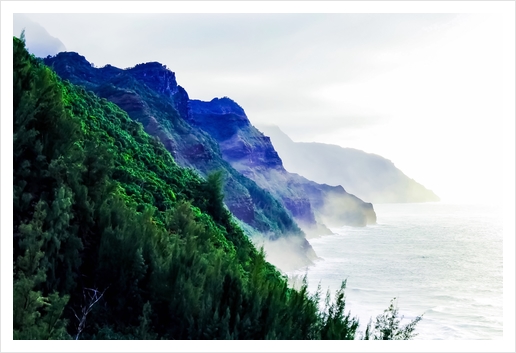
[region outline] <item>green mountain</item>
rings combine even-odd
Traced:
[[[310,180],[331,185],[344,185],[347,191],[363,199],[373,203],[435,202],[441,200],[437,195],[412,179],[408,177],[390,161],[378,155],[368,153],[355,149],[320,143],[294,142],[276,126],[264,126],[258,128],[270,137],[273,144],[288,171],[302,175]]]
[[[14,218],[13,251],[14,259],[13,322],[15,339],[75,338],[88,339],[134,338],[139,339],[204,339],[208,338],[263,339],[354,338],[357,321],[342,313],[318,312],[318,299],[308,296],[305,286],[300,292],[289,288],[285,280],[256,250],[223,205],[220,176],[211,175],[205,180],[192,170],[179,167],[161,142],[145,133],[142,127],[117,106],[81,88],[60,80],[54,72],[24,50],[24,41],[14,38],[13,92],[14,124]]]
[[[319,305],[319,295],[309,295],[305,284],[299,290],[288,288],[286,279],[255,248],[224,206],[220,174],[216,173],[203,178],[191,169],[180,167],[158,139],[147,134],[140,123],[134,121],[116,105],[82,88],[62,80],[40,60],[26,52],[23,34],[21,40],[13,37],[13,335],[14,339],[354,339],[357,333],[358,321],[345,313],[344,282],[333,303],[328,300],[322,310]],[[392,325],[366,332],[366,338],[410,338],[416,321],[400,330],[397,310],[389,309]],[[388,315],[377,317],[377,325],[385,321]]]
[[[63,78],[114,103],[127,112],[130,117],[144,126],[145,131],[158,138],[172,155],[175,161],[183,167],[192,169],[204,177],[211,173],[220,172],[223,184],[224,202],[228,208],[243,224],[249,235],[254,235],[253,239],[258,238],[273,241],[279,238],[289,238],[289,245],[282,249],[290,254],[288,268],[310,265],[317,256],[289,212],[268,192],[259,187],[255,182],[241,174],[222,158],[217,142],[202,130],[193,127],[181,116],[187,111],[188,95],[182,87],[177,85],[175,74],[159,63],[151,63],[143,64],[124,70],[108,65],[102,68],[95,68],[81,55],[71,52],[65,52],[53,57],[44,58],[44,62],[51,67]]]
[[[70,51],[46,58],[44,62],[51,67],[64,79],[81,86],[116,104],[128,113],[131,118],[142,123],[146,132],[159,138],[179,165],[193,169],[205,176],[216,171],[222,172],[225,197],[224,201],[230,211],[239,219],[257,244],[264,244],[270,260],[286,270],[311,264],[316,255],[304,236],[331,233],[326,226],[354,225],[359,227],[375,223],[376,219],[373,206],[346,192],[344,188],[317,184],[298,175],[290,174],[283,168],[281,160],[268,139],[252,126],[242,108],[229,98],[215,99],[210,102],[191,100],[185,90],[177,84],[175,74],[160,63],[154,62],[137,65],[131,68],[121,69],[108,65],[102,68],[96,68],[80,55]],[[279,243],[283,256],[277,257],[273,255]],[[281,238],[283,242],[274,244],[270,243]]]

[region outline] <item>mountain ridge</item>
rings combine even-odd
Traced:
[[[99,340],[116,339],[120,340],[269,339],[354,339],[358,332],[358,319],[344,313],[344,282],[335,295],[336,299],[322,308],[318,296],[309,295],[306,282],[299,290],[288,285],[287,278],[265,260],[263,252],[258,251],[222,203],[220,179],[212,175],[204,179],[195,171],[178,165],[160,141],[145,132],[142,125],[113,103],[58,77],[51,69],[26,51],[23,40],[13,38],[13,246],[12,339],[17,340]]]
[[[218,145],[209,135],[198,129],[194,129],[179,113],[189,114],[187,105],[188,95],[176,82],[174,73],[169,70],[165,66],[155,62],[142,64],[123,70],[107,65],[101,68],[95,68],[80,53],[66,52],[44,59],[45,63],[56,71],[62,78],[93,92],[103,98],[116,104],[130,115],[132,119],[141,123],[146,131],[160,140],[180,166],[196,170],[200,175],[207,177],[210,173],[221,170],[224,183],[224,201],[228,208],[236,217],[273,241],[283,237],[304,239],[304,235],[286,209],[269,193],[261,188],[253,181],[240,174],[221,157]],[[296,267],[309,265],[316,256],[309,244],[304,242],[287,250],[292,251],[292,261]]]
[[[249,154],[248,147],[255,152],[260,145],[245,144],[239,132],[245,131],[251,133],[243,139],[255,137],[262,142],[263,155],[256,160],[274,176],[284,178],[286,174],[281,161],[269,139],[252,126],[242,107],[228,97],[214,98],[210,103],[190,99],[186,90],[178,84],[174,73],[164,65],[157,62],[143,63],[127,69],[121,69],[108,65],[97,69],[78,53],[66,52],[44,59],[45,63],[54,69],[61,77],[81,86],[116,104],[126,111],[132,119],[141,122],[146,131],[160,139],[180,166],[196,169],[203,177],[216,170],[223,169],[225,203],[234,215],[272,240],[281,238],[294,239],[292,247],[300,254],[295,261],[297,267],[307,265],[317,258],[306,239],[300,243],[295,239],[304,237],[305,232],[310,235],[331,233],[324,223],[341,225],[346,224],[362,226],[376,222],[376,216],[372,205],[364,203],[353,195],[348,195],[343,188],[334,188],[310,182],[299,176],[289,176],[290,186],[282,182],[282,193],[263,182],[262,175],[241,167],[235,161],[244,156],[257,157],[256,153]],[[207,123],[200,128],[198,119],[219,114],[231,119],[224,122],[224,127],[210,130]],[[324,199],[330,196],[341,201],[334,210],[324,206]],[[228,148],[234,141],[237,148]],[[299,223],[306,232],[298,228]]]
[[[274,146],[281,157],[287,170],[297,173],[317,182],[333,185],[344,185],[347,191],[358,196],[363,199],[373,203],[433,202],[441,200],[437,195],[399,170],[393,162],[377,154],[369,153],[356,149],[315,142],[295,142],[277,126],[261,124],[259,129],[269,135]],[[310,164],[310,168],[305,167]]]
[[[263,188],[269,191],[279,199],[292,214],[306,232],[315,231],[320,231],[325,222],[333,226],[344,224],[362,226],[375,223],[376,219],[375,215],[368,215],[364,218],[360,217],[369,207],[372,211],[372,205],[364,203],[353,195],[349,195],[342,186],[320,185],[301,176],[289,173],[284,167],[281,159],[273,146],[269,137],[265,135],[253,126],[245,114],[244,110],[229,98],[215,99],[209,102],[194,100],[189,101],[194,123],[201,129],[212,135],[218,142],[224,159],[240,172],[255,181]],[[327,198],[342,201],[336,209],[342,209],[342,212],[327,210]]]

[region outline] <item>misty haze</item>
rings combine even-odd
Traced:
[[[157,8],[155,13],[12,13],[13,69],[13,339],[130,340],[309,340],[401,340],[505,340],[507,336],[504,268],[507,227],[507,177],[501,182],[507,158],[504,143],[506,66],[500,65],[506,45],[506,19],[501,12],[469,13],[337,13],[165,13]]]

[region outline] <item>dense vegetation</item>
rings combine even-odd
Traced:
[[[306,284],[299,290],[289,288],[286,281],[245,236],[223,204],[220,175],[215,173],[204,179],[191,170],[179,167],[161,143],[144,132],[141,124],[133,121],[115,105],[67,82],[61,81],[52,70],[26,51],[23,37],[13,39],[14,176],[13,275],[14,339],[354,339],[357,333],[358,321],[345,313],[344,282],[333,303],[327,298],[325,309],[319,310],[319,295],[308,295]]]
[[[303,233],[282,204],[267,191],[260,187],[252,180],[241,174],[223,159],[218,143],[208,134],[192,126],[187,108],[189,100],[187,92],[177,84],[174,73],[158,62],[140,64],[124,70],[108,65],[97,69],[82,56],[73,52],[64,52],[44,59],[44,63],[53,69],[62,78],[118,105],[135,121],[141,122],[148,133],[159,138],[180,166],[192,168],[203,176],[218,171],[222,173],[224,196],[225,203],[236,217],[260,232],[271,236],[272,240],[286,235],[304,237]]]

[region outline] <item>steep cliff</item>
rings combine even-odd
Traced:
[[[210,134],[219,144],[223,158],[227,161],[237,170],[254,181],[263,188],[271,192],[291,213],[306,233],[318,233],[326,231],[325,224],[333,226],[346,225],[364,226],[375,222],[376,218],[372,205],[366,203],[354,196],[347,193],[342,186],[336,186],[322,185],[307,179],[299,175],[287,172],[284,167],[281,159],[272,144],[270,139],[252,125],[241,107],[229,98],[225,97],[207,102],[196,100],[190,100],[191,121],[194,125]]]
[[[285,247],[284,251],[289,252],[293,263],[300,265],[308,265],[316,256],[303,233],[293,219],[289,211],[269,192],[258,186],[256,182],[244,176],[230,165],[222,156],[217,141],[207,133],[192,125],[189,109],[189,98],[187,92],[177,84],[175,74],[159,63],[140,64],[124,70],[108,65],[102,68],[95,68],[81,55],[71,52],[66,52],[44,59],[45,64],[53,68],[57,74],[75,84],[79,85],[116,104],[128,113],[131,118],[141,123],[148,133],[158,138],[172,155],[178,164],[195,170],[205,177],[212,172],[221,171],[224,187],[224,202],[233,215],[256,231],[267,240],[288,239],[301,239],[302,246]]]
[[[347,190],[364,200],[375,203],[427,202],[440,201],[439,197],[434,193],[407,176],[390,161],[381,156],[350,148],[343,148],[339,146],[320,143],[314,143],[294,142],[276,126],[259,126],[260,130],[270,136],[274,147],[281,157],[285,167],[290,172],[297,173],[317,182],[333,185],[345,185]]]
[[[323,234],[331,232],[326,226],[349,225],[363,226],[376,222],[376,216],[372,206],[349,194],[340,186],[321,185],[294,174],[288,173],[283,167],[282,162],[269,139],[251,125],[243,109],[229,98],[215,99],[210,102],[190,100],[187,92],[177,84],[175,74],[162,64],[155,62],[139,64],[131,68],[121,69],[109,65],[97,69],[78,53],[66,52],[43,60],[63,78],[83,87],[116,104],[128,113],[131,118],[141,123],[147,132],[160,139],[179,165],[194,169],[204,176],[216,171],[222,171],[224,186],[225,204],[236,217],[259,232],[265,241],[282,239],[288,244],[283,247],[293,252],[292,263],[299,265],[308,265],[316,256],[299,226],[309,234]]]
[[[323,308],[318,297],[309,294],[306,283],[300,290],[291,288],[284,277],[256,249],[223,205],[219,185],[212,176],[204,180],[194,171],[178,166],[162,145],[116,105],[68,82],[60,81],[53,72],[25,50],[23,41],[13,38],[13,206],[12,336],[13,340],[99,340],[180,340],[235,339],[248,340],[282,339],[354,339],[359,321],[344,313],[343,286],[336,293],[336,300]]]

